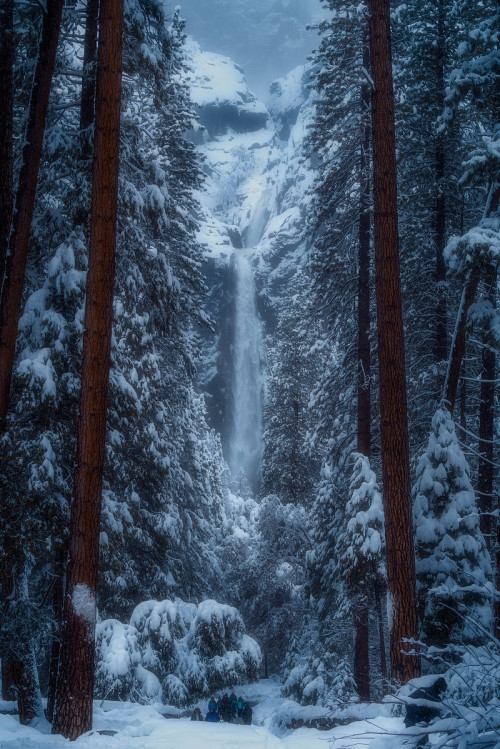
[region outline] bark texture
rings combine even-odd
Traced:
[[[419,674],[419,657],[406,654],[413,648],[404,639],[418,637],[416,603],[415,567],[411,510],[404,345],[400,285],[393,85],[392,74],[390,16],[390,0],[369,0],[371,69],[374,88],[372,95],[372,129],[375,261],[380,382],[381,433],[388,585],[391,611],[390,646],[391,674],[394,680],[404,683]]]
[[[0,118],[0,288],[3,279],[9,236],[11,227],[13,207],[13,57],[13,0],[0,0],[0,100],[2,104],[2,114]]]
[[[370,681],[369,658],[369,614],[368,605],[366,604],[359,606],[355,613],[355,641],[354,664],[354,676],[360,701],[365,702],[369,701],[370,697]]]
[[[478,507],[480,515],[480,528],[490,551],[492,543],[492,525],[494,462],[493,445],[494,437],[495,391],[496,358],[493,340],[487,323],[483,336],[483,344],[480,395],[479,420],[479,442],[478,449],[479,455],[477,488],[478,498]],[[486,279],[489,300],[493,307],[496,307],[497,267],[490,269]]]
[[[370,458],[371,444],[371,406],[370,371],[371,363],[369,333],[370,323],[370,185],[369,175],[370,171],[369,159],[370,155],[370,126],[368,115],[370,104],[370,92],[366,83],[362,86],[361,99],[363,114],[366,119],[362,129],[360,169],[360,201],[358,263],[358,376],[357,399],[357,451]],[[369,628],[369,620],[366,594],[361,594],[364,600],[354,615],[355,637],[354,676],[360,701],[369,701],[370,697]],[[363,65],[367,71],[369,67],[368,40],[366,39],[363,54]]]
[[[52,723],[54,716],[55,705],[57,686],[59,671],[59,662],[62,632],[64,594],[65,572],[67,553],[67,549],[63,548],[57,551],[54,569],[53,610],[52,637],[49,671],[49,680],[47,698],[47,704],[45,713],[48,721]]]
[[[2,693],[2,699],[6,701],[16,701],[14,686],[15,688],[16,667],[11,658],[4,654],[1,661]],[[12,575],[7,575],[2,580],[1,589],[2,605],[2,609],[7,612],[13,593],[14,588]]]
[[[123,9],[123,0],[102,0],[100,9],[95,136],[89,260],[86,295],[85,325],[74,494],[70,519],[69,558],[64,606],[63,636],[53,731],[73,740],[92,728],[92,705],[94,674],[94,644],[101,499],[110,357],[115,254],[118,181]]]
[[[447,329],[446,271],[444,252],[446,241],[446,209],[445,186],[445,155],[444,138],[443,134],[438,134],[435,151],[435,167],[436,189],[434,213],[434,222],[436,267],[437,301],[435,313],[435,336],[434,355],[436,362],[446,361],[448,352]],[[445,44],[443,0],[439,0],[438,9],[438,31],[436,57],[436,83],[438,94],[438,110],[443,112],[445,95],[445,76],[444,72],[445,60]]]
[[[58,42],[64,0],[47,0],[46,10],[43,19],[38,59],[31,96],[26,137],[15,205],[0,308],[0,434],[5,430],[13,363],[24,282],[27,254],[45,125],[46,116]]]
[[[443,396],[444,404],[451,414],[453,414],[456,398],[461,366],[465,351],[467,318],[469,310],[474,301],[479,283],[479,270],[469,275],[464,287],[460,307],[458,313],[452,342],[450,350],[448,367]]]
[[[384,626],[380,593],[379,586],[375,585],[374,593],[377,616],[380,654],[380,665],[382,685],[382,693],[385,694],[388,692],[388,683],[387,664],[385,644]]]

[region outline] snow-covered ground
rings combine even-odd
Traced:
[[[276,735],[276,718],[301,714],[304,719],[326,715],[328,711],[318,708],[301,708],[280,696],[279,686],[276,682],[263,680],[257,684],[236,689],[253,704],[254,724],[250,726],[221,723],[217,724],[192,722],[188,717],[165,719],[161,712],[174,712],[162,705],[143,706],[132,703],[95,702],[93,731],[81,737],[72,746],[113,749],[365,749],[381,749],[390,745],[390,736],[402,730],[402,720],[381,715],[325,731],[307,728],[284,730],[284,735]],[[50,735],[50,726],[45,720],[32,727],[20,726],[16,715],[0,714],[0,749],[55,749],[71,743],[61,737]],[[368,715],[374,715],[374,706],[358,706]],[[98,731],[116,731],[115,735],[101,735]],[[200,707],[206,712],[206,703],[200,703]],[[0,703],[0,709],[6,707],[8,703]],[[387,713],[387,708],[381,708],[381,712]]]

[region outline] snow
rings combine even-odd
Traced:
[[[196,105],[201,106],[217,102],[218,103],[226,102],[235,104],[247,111],[266,113],[266,107],[251,92],[248,86],[242,69],[229,58],[219,54],[202,51],[199,45],[193,39],[188,38],[185,45],[185,49],[193,71],[191,82],[191,98]]]
[[[129,702],[94,701],[94,729],[78,739],[73,746],[92,749],[193,749],[302,749],[366,749],[373,738],[402,730],[402,719],[388,717],[388,707],[384,705],[353,705],[353,711],[360,718],[346,726],[340,726],[325,731],[304,727],[292,730],[285,727],[293,718],[304,721],[328,717],[328,710],[316,707],[302,707],[280,696],[280,685],[272,680],[263,680],[253,685],[235,687],[235,691],[253,704],[253,725],[249,726],[221,723],[216,724],[191,722],[189,710],[184,714],[172,707],[158,704],[144,706]],[[17,716],[0,714],[0,749],[56,749],[71,743],[62,737],[51,735],[48,722],[41,718],[32,726],[20,726]],[[204,715],[208,706],[204,701],[197,703]],[[104,730],[118,732],[111,736],[98,734]],[[162,713],[175,717],[166,720]]]
[[[86,584],[82,583],[78,583],[74,589],[71,598],[73,610],[77,616],[86,620],[89,624],[93,625],[95,621],[96,611],[96,607],[95,596]]]

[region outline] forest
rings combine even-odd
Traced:
[[[306,4],[295,0],[211,0],[206,7],[229,40],[241,33],[242,57],[249,66],[253,40],[278,58],[268,94],[254,93],[238,60],[198,43],[180,6],[149,0],[0,0],[0,658],[1,664],[0,749],[62,746],[69,739],[87,747],[205,748],[207,731],[217,749],[257,747],[345,749],[419,747],[500,749],[500,417],[498,402],[500,211],[500,11],[496,0],[320,0],[306,28]],[[194,708],[237,689],[253,708],[252,726],[187,724]],[[262,57],[255,69],[263,80],[267,62]]]

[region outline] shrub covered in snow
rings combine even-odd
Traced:
[[[350,666],[347,659],[340,659],[326,652],[322,658],[314,657],[306,658],[298,665],[291,669],[285,682],[283,689],[284,696],[291,697],[304,705],[324,705],[335,706],[347,702],[356,692],[356,687]]]
[[[139,604],[134,611],[129,625],[113,620],[100,622],[97,629],[96,693],[99,698],[130,699],[145,703],[161,701],[180,706],[196,698],[235,684],[252,681],[257,678],[261,660],[261,653],[258,644],[246,634],[243,622],[237,609],[211,600],[204,601],[197,606],[177,600],[149,601]]]

